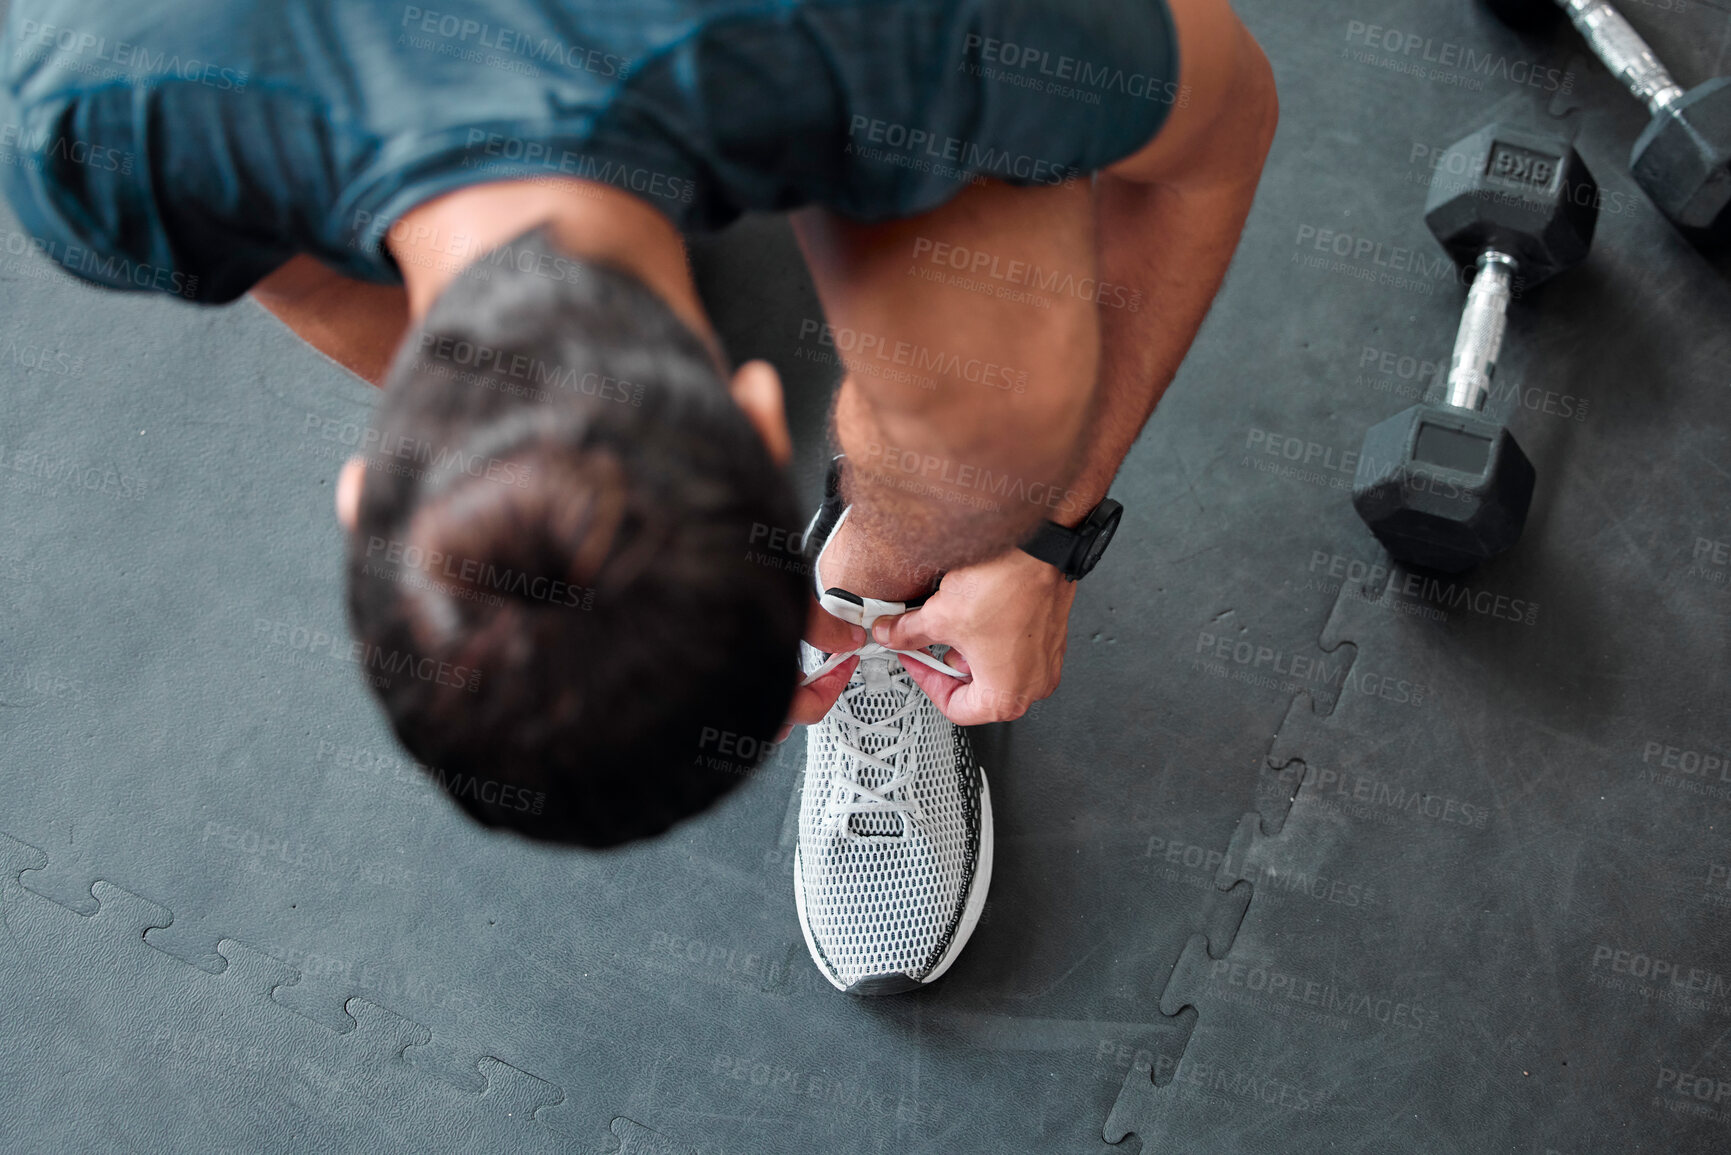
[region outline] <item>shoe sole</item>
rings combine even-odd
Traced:
[[[906,993],[936,981],[944,975],[964,948],[978,923],[989,888],[993,868],[995,831],[987,776],[981,767],[981,844],[976,871],[957,931],[935,967],[923,980],[904,975],[869,976],[850,986],[839,983],[822,963],[808,920],[804,898],[802,857],[797,845],[794,866],[794,884],[797,917],[809,952],[820,973],[836,990],[860,996]]]

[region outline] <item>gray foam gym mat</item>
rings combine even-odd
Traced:
[[[1244,2],[1282,82],[1283,128],[1233,272],[1193,354],[1120,478],[1126,528],[1078,598],[1064,688],[1022,722],[981,733],[1000,829],[992,897],[974,941],[937,990],[869,1003],[836,996],[807,960],[791,904],[790,856],[798,739],[712,813],[651,844],[599,855],[547,849],[473,828],[397,752],[353,671],[317,639],[344,636],[331,482],[373,398],[248,303],[213,312],[82,288],[33,258],[10,215],[0,219],[0,798],[0,1140],[26,1150],[533,1150],[730,1155],[782,1152],[1109,1152],[1104,1135],[1147,1150],[1719,1150],[1727,1143],[1725,886],[1724,655],[1731,312],[1724,267],[1683,246],[1641,199],[1621,165],[1642,115],[1568,39],[1517,39],[1468,4]],[[1610,200],[1591,261],[1514,313],[1500,399],[1541,472],[1537,516],[1519,552],[1449,588],[1402,587],[1346,503],[1342,462],[1368,425],[1416,396],[1422,362],[1446,355],[1461,294],[1451,277],[1395,273],[1374,254],[1434,248],[1420,220],[1429,154],[1493,115],[1550,118],[1570,127]],[[700,281],[736,357],[770,356],[787,375],[803,492],[815,497],[834,356],[810,331],[820,314],[784,225],[754,219],[695,249]],[[1689,80],[1731,69],[1725,9],[1631,5],[1632,17]],[[1453,70],[1369,43],[1372,24],[1490,61]],[[1322,229],[1372,241],[1372,256],[1311,260]]]

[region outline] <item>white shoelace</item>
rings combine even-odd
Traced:
[[[904,837],[925,818],[917,801],[906,793],[913,784],[914,774],[906,765],[904,720],[921,705],[920,691],[903,668],[890,675],[892,683],[905,694],[905,702],[888,717],[878,722],[861,722],[849,709],[831,712],[837,727],[836,745],[845,767],[854,767],[852,774],[837,770],[832,780],[831,794],[824,807],[823,826],[826,831],[843,831],[850,841],[863,836],[854,830],[850,820],[854,815],[896,814]],[[912,658],[951,677],[962,678],[967,676],[927,652],[898,650],[870,641],[855,650],[835,653],[803,680],[809,685],[857,654],[863,663],[871,659]],[[874,768],[890,777],[880,787],[870,788],[857,781],[866,768]],[[875,754],[862,749],[866,735],[890,736],[893,740]],[[868,691],[869,681],[844,690],[836,706],[851,705],[853,698]]]

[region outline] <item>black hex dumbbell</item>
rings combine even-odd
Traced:
[[[1533,29],[1564,11],[1606,67],[1647,105],[1654,117],[1633,146],[1630,169],[1639,185],[1673,224],[1695,243],[1716,244],[1731,239],[1731,77],[1715,78],[1687,91],[1677,84],[1655,53],[1608,0],[1482,0],[1503,21],[1521,29]]]
[[[1536,478],[1534,467],[1506,427],[1483,414],[1504,334],[1508,304],[1515,295],[1582,261],[1589,251],[1598,216],[1599,192],[1591,173],[1566,139],[1544,133],[1493,124],[1456,143],[1440,161],[1427,200],[1425,222],[1459,267],[1474,273],[1440,404],[1421,403],[1373,427],[1365,437],[1356,470],[1352,503],[1390,555],[1406,565],[1452,573],[1465,571],[1513,546],[1524,528]]]

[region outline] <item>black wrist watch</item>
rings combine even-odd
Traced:
[[[1047,521],[1020,547],[1024,552],[1059,569],[1068,581],[1075,582],[1088,575],[1099,562],[1117,529],[1122,517],[1123,506],[1109,497],[1100,503],[1077,528],[1072,529]]]

